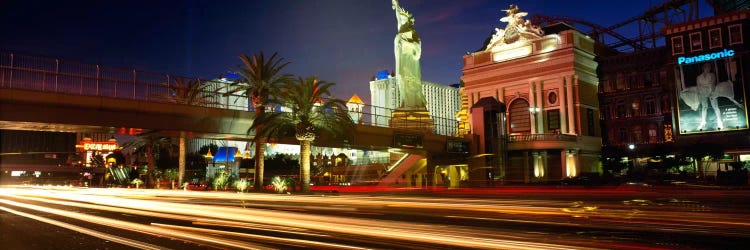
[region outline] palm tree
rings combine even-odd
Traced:
[[[215,92],[206,89],[212,85],[201,82],[200,79],[190,79],[186,81],[184,78],[175,78],[174,84],[167,83],[163,83],[168,90],[165,99],[170,102],[180,104],[189,105],[208,106],[212,104],[219,104],[215,99],[216,97]],[[182,185],[185,173],[186,145],[186,131],[179,131],[179,150],[178,173],[178,184]]]
[[[281,74],[280,71],[290,62],[283,62],[283,58],[277,58],[277,53],[273,53],[271,57],[267,59],[261,51],[251,58],[244,54],[239,55],[243,65],[240,65],[238,73],[241,77],[240,81],[237,81],[230,84],[230,89],[225,95],[235,93],[239,93],[251,100],[256,118],[263,116],[268,105],[275,102],[276,98],[273,94],[278,92],[280,85],[291,82],[293,79],[291,74]],[[263,186],[264,163],[263,158],[266,138],[259,136],[259,132],[264,126],[255,119],[252,126],[247,132],[247,134],[256,133],[253,142],[255,145],[255,176],[254,189],[258,191],[262,190]]]
[[[153,185],[153,179],[154,171],[156,166],[155,161],[156,157],[155,155],[163,148],[171,149],[173,146],[171,142],[170,138],[151,135],[144,135],[136,137],[136,139],[123,144],[123,147],[128,148],[133,148],[135,153],[145,153],[147,159],[148,165],[148,185]]]
[[[300,78],[294,83],[285,84],[284,88],[278,95],[283,101],[284,112],[270,113],[255,119],[265,127],[259,133],[266,137],[272,137],[287,136],[293,133],[300,143],[301,148],[300,157],[300,165],[302,172],[301,180],[303,192],[309,192],[310,176],[310,163],[311,145],[322,130],[333,136],[343,136],[350,135],[355,125],[347,111],[346,103],[342,100],[331,98],[329,90],[335,83],[319,81],[314,76],[304,79]],[[255,121],[251,127],[255,127]]]

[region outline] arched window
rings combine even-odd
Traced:
[[[531,120],[529,110],[530,105],[527,100],[519,98],[512,102],[510,106],[509,111],[510,133],[531,133]]]

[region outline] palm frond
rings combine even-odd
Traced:
[[[301,78],[300,76],[295,82],[285,84],[278,95],[283,101],[284,112],[270,113],[256,119],[251,129],[257,128],[260,124],[264,124],[260,132],[265,136],[274,137],[278,137],[284,134],[288,136],[290,130],[298,134],[316,134],[320,131],[325,131],[336,136],[342,136],[347,135],[355,126],[347,111],[346,104],[343,100],[330,98],[330,89],[334,83],[319,80],[315,77]]]
[[[163,97],[169,102],[180,104],[206,106],[219,103],[215,100],[218,95],[215,91],[209,91],[210,83],[203,82],[199,79],[188,79],[186,82],[185,78],[175,78],[173,84],[167,83],[163,83],[161,84],[167,88],[167,94]]]
[[[284,62],[284,58],[277,58],[278,53],[274,53],[267,61],[263,52],[259,52],[251,58],[245,54],[239,56],[242,63],[236,71],[241,78],[239,81],[232,82],[226,94],[238,93],[246,97],[251,100],[254,106],[264,106],[277,100],[273,94],[279,92],[279,87],[293,79],[291,74],[280,74],[281,70],[287,66],[290,62]]]

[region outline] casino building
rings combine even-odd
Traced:
[[[555,181],[589,172],[600,172],[601,130],[599,112],[597,62],[595,61],[597,44],[593,39],[565,24],[552,25],[541,29],[522,20],[526,13],[519,11],[517,6],[511,5],[502,21],[507,22],[505,29],[498,29],[481,50],[464,56],[463,76],[464,92],[468,99],[469,117],[475,156],[470,163],[471,178],[476,186],[492,185],[501,182],[533,183]]]

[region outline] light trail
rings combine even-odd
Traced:
[[[499,247],[507,249],[570,249],[570,246],[523,241],[503,239],[501,235],[492,235],[480,230],[472,230],[474,235],[482,235],[485,237],[468,237],[463,235],[468,229],[457,230],[447,227],[441,228],[441,232],[435,232],[433,225],[400,222],[357,219],[274,211],[262,211],[229,207],[218,207],[203,205],[196,205],[169,203],[150,200],[138,200],[99,196],[85,195],[62,192],[54,192],[46,194],[57,199],[66,199],[103,205],[187,215],[199,216],[217,219],[278,225],[351,235],[357,235],[423,243],[487,249],[495,249]],[[44,195],[46,192],[31,192],[35,195]],[[584,248],[579,245],[574,248]]]
[[[100,232],[67,223],[43,217],[35,215],[22,212],[1,206],[0,205],[0,210],[1,210],[21,216],[39,221],[56,226],[64,228],[95,237],[114,242],[131,247],[140,248],[138,249],[156,250],[169,249],[166,248],[143,242],[118,236],[113,235]]]
[[[670,203],[657,203],[644,200],[596,202],[458,198],[347,195],[333,196],[180,191],[164,190],[45,188],[27,188],[20,189],[0,189],[0,195],[60,205],[192,222],[195,227],[153,224],[157,228],[206,233],[210,230],[198,226],[211,226],[255,230],[335,240],[336,236],[390,239],[398,241],[473,248],[537,249],[598,248],[639,248],[633,245],[620,245],[609,242],[593,242],[574,238],[539,242],[537,232],[518,233],[518,231],[493,228],[434,224],[344,217],[333,215],[316,215],[310,211],[326,213],[376,213],[383,210],[387,215],[378,218],[387,219],[389,214],[412,215],[459,220],[507,222],[539,226],[545,225],[584,231],[593,229],[686,234],[711,236],[750,237],[750,220],[741,213],[716,212],[716,208],[697,211],[673,210]],[[267,236],[254,235],[246,237],[229,231],[220,230],[214,233],[246,238]],[[296,212],[283,211],[292,208],[300,210]]]
[[[231,240],[197,234],[184,232],[141,224],[106,218],[93,215],[67,211],[11,201],[10,200],[0,199],[0,203],[3,203],[12,206],[20,207],[41,212],[53,214],[77,220],[84,220],[91,223],[122,229],[159,236],[168,236],[174,238],[192,242],[199,241],[199,242],[242,249],[257,249],[261,250],[270,249],[274,249],[267,247],[247,242]]]
[[[327,249],[370,249],[368,248],[364,248],[339,244],[318,242],[306,240],[284,238],[250,234],[210,229],[191,227],[153,223],[151,224],[155,226],[185,231],[192,231],[202,233],[216,234],[246,238],[257,240],[269,241],[279,243],[299,246],[299,245],[311,247],[323,247]]]

